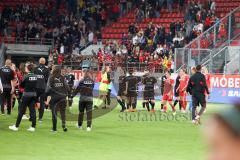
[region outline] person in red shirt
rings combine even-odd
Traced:
[[[178,88],[180,101],[179,101],[181,104],[182,109],[181,112],[184,113],[186,112],[187,102],[187,91],[186,91],[189,79],[190,79],[189,75],[187,75],[187,73],[185,69],[181,69],[179,75],[180,73],[180,83]]]
[[[207,86],[210,92],[211,92],[211,83],[210,78],[211,78],[207,68],[205,67],[203,67],[202,70],[202,74],[206,75],[205,76]],[[209,94],[208,96],[207,92],[205,92],[206,101],[206,103],[208,98],[209,100]]]
[[[175,80],[171,79],[171,73],[168,71],[165,72],[166,80],[164,81],[163,96],[162,101],[162,105],[164,106],[162,111],[165,112],[167,112],[167,103],[171,106],[173,113],[176,114],[176,111],[174,105],[172,103],[173,97],[173,93],[174,81]]]

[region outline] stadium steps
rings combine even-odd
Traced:
[[[136,21],[134,11],[131,11],[131,12],[122,17],[121,17],[114,23],[102,29],[102,36],[104,40],[110,40],[112,39],[117,40],[121,40],[122,37],[124,33],[128,33],[128,28],[131,23],[135,23]],[[160,25],[166,28],[166,31],[169,32],[170,23],[179,21],[182,22],[184,21],[184,14],[179,12],[177,11],[179,10],[175,10],[171,13],[166,9],[162,9],[160,13],[160,18],[147,19],[143,19],[141,23],[139,25],[140,29],[145,29],[147,26],[149,22],[151,22],[155,25]],[[216,0],[217,9],[216,10],[217,15],[221,18],[240,5],[240,0],[233,0],[229,1],[223,0]],[[236,21],[240,23],[240,16],[236,14]],[[202,4],[207,2],[205,0],[201,0]]]

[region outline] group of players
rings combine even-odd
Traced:
[[[176,113],[176,106],[179,102],[179,108],[182,113],[187,113],[187,96],[188,94],[192,95],[192,101],[188,110],[193,112],[192,117],[194,123],[200,123],[200,116],[206,108],[206,102],[209,92],[208,88],[210,87],[210,78],[206,68],[199,65],[196,67],[191,68],[192,75],[190,79],[190,77],[185,69],[181,69],[178,74],[176,80],[173,79],[170,71],[166,70],[161,78],[161,85],[160,89],[162,98],[161,105],[161,111],[166,113],[168,104],[172,109],[174,116]],[[145,74],[142,78],[135,75],[131,69],[129,72],[130,75],[126,76],[124,74],[119,76],[119,86],[117,100],[122,108],[121,112],[127,111],[134,112],[136,111],[138,92],[140,82],[143,86],[143,100],[142,104],[143,108],[147,108],[147,111],[151,112],[155,112],[155,101],[157,85],[157,79],[151,70]],[[201,105],[202,109],[199,113],[196,113],[196,109],[199,104]],[[173,101],[174,96],[175,100]]]
[[[40,58],[38,66],[29,62],[20,64],[19,69],[16,69],[15,65],[11,63],[11,60],[7,59],[4,66],[0,69],[0,76],[2,85],[1,92],[1,112],[3,116],[5,113],[5,108],[7,108],[7,114],[11,115],[11,111],[17,98],[19,105],[17,119],[15,125],[9,126],[9,129],[17,131],[22,119],[29,119],[32,123],[32,124],[28,131],[35,131],[36,123],[36,107],[39,111],[38,119],[41,124],[44,113],[44,111],[49,105],[52,112],[52,122],[53,124],[52,131],[57,131],[57,111],[60,111],[63,131],[67,131],[66,124],[66,107],[72,105],[73,97],[80,93],[79,109],[78,128],[82,129],[83,117],[84,112],[86,109],[87,117],[87,131],[91,131],[92,121],[92,112],[93,108],[98,109],[100,105],[99,100],[104,100],[103,109],[106,108],[106,103],[110,103],[110,97],[111,87],[109,87],[110,79],[110,75],[108,70],[105,66],[101,75],[99,90],[99,97],[93,106],[93,97],[94,79],[89,71],[86,70],[82,79],[74,90],[74,76],[71,72],[71,69],[64,70],[59,66],[54,66],[50,69],[45,65],[46,61],[45,58]],[[160,106],[162,112],[167,112],[167,106],[170,106],[175,116],[176,113],[176,106],[178,102],[181,113],[185,113],[187,110],[187,95],[192,94],[192,118],[195,124],[200,121],[200,117],[206,108],[206,95],[209,94],[208,88],[210,83],[209,76],[203,67],[203,70],[200,65],[192,68],[192,74],[191,78],[184,69],[181,69],[175,81],[171,75],[170,71],[165,71],[163,76],[161,78],[161,85],[160,89],[162,97],[161,108]],[[129,70],[128,75],[123,71],[119,78],[117,100],[121,107],[122,107],[121,112],[128,111],[135,112],[137,107],[137,100],[139,92],[139,84],[143,83],[143,99],[142,106],[150,112],[155,112],[155,106],[156,88],[158,79],[154,75],[152,70],[150,70],[141,77],[136,75],[133,70]],[[201,111],[197,114],[196,109],[199,104],[202,106]],[[27,118],[26,113],[27,106],[29,108],[30,118]],[[176,97],[174,103],[173,100],[174,96]]]

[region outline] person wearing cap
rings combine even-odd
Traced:
[[[209,147],[209,151],[208,160],[240,160],[240,152],[239,154],[240,148],[240,103],[237,103],[233,105],[235,106],[226,106],[227,109],[226,109],[219,113],[215,114],[208,120],[204,126],[205,126],[204,131]]]
[[[202,67],[200,66],[202,65],[198,65],[196,68],[196,73],[193,75],[191,77],[188,83],[187,90],[187,92],[191,94],[192,96],[192,106],[193,104],[192,113],[192,120],[194,124],[196,124],[200,123],[200,118],[201,116],[204,112],[206,108],[206,101],[205,94],[206,92],[208,96],[210,94],[208,89],[205,77],[201,72]],[[201,109],[200,109],[199,113],[196,113],[196,109],[199,104],[201,105]]]
[[[38,102],[40,103],[39,112],[39,122],[42,122],[43,114],[44,116],[45,102],[46,98],[45,91],[50,72],[48,68],[45,64],[46,64],[46,62],[45,58],[40,58],[39,61],[39,66],[36,67],[34,71],[34,73],[38,76],[37,91]]]
[[[79,106],[79,110],[78,123],[77,125],[79,129],[82,129],[84,114],[85,110],[86,111],[87,119],[87,131],[91,131],[92,125],[92,119],[93,101],[93,97],[94,81],[91,76],[89,70],[84,70],[84,74],[83,79],[79,82],[78,86],[74,92],[73,96],[74,95],[75,96],[79,93],[80,93]]]

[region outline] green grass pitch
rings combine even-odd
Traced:
[[[50,132],[51,126],[51,115],[49,111],[45,111],[44,120],[42,124],[37,123],[37,128],[35,133],[30,133],[25,130],[30,126],[29,120],[23,120],[18,132],[9,131],[8,126],[14,124],[16,119],[17,108],[16,106],[11,116],[0,116],[0,160],[74,160],[78,159],[97,160],[163,160],[201,160],[205,158],[206,152],[206,146],[201,133],[201,127],[192,125],[190,121],[185,120],[179,121],[173,120],[169,121],[165,120],[150,121],[149,119],[140,118],[140,120],[136,118],[136,113],[131,113],[124,115],[119,114],[120,107],[118,107],[111,112],[98,118],[94,119],[92,132],[87,132],[84,130],[79,130],[75,127],[77,122],[67,122],[68,132],[64,133],[61,128],[60,120],[58,120],[58,132],[54,133]],[[208,104],[208,110],[204,117],[204,120],[213,113],[224,108],[224,105],[216,104]],[[77,101],[75,98],[74,107],[71,112],[77,112]],[[151,114],[141,110],[141,115],[146,116]],[[135,114],[131,120],[128,116],[131,116],[128,114]],[[137,103],[139,104],[138,108],[141,108],[141,103]],[[159,109],[159,104],[155,106]]]

